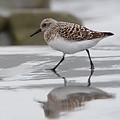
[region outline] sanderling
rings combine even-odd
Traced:
[[[100,32],[94,31],[80,25],[73,23],[58,21],[55,20],[51,18],[47,18],[41,21],[40,28],[37,30],[32,34],[29,36],[31,37],[36,34],[40,32],[44,32],[44,38],[48,45],[54,49],[59,51],[63,52],[63,56],[62,58],[55,67],[54,66],[51,70],[55,71],[55,70],[60,64],[64,59],[65,58],[65,54],[73,54],[80,51],[86,50],[87,53],[90,61],[91,69],[94,69],[94,65],[91,59],[90,54],[88,49],[94,46],[101,40],[106,37],[114,35],[113,33],[109,32]]]

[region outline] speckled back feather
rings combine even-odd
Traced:
[[[92,40],[99,38],[101,38],[101,39],[105,37],[113,35],[112,33],[108,32],[100,32],[94,31],[80,25],[74,23],[62,22],[61,21],[59,22],[55,21],[57,22],[54,24],[52,24],[49,26],[49,30],[48,28],[44,33],[45,33],[44,36],[45,39],[48,43],[50,40],[54,40],[54,39],[56,36],[61,37],[62,37],[66,40],[70,41],[74,41],[78,42],[76,41]]]
[[[98,38],[103,38],[109,36],[103,32],[99,32],[91,30],[87,28],[77,24],[64,22],[58,22],[59,30],[59,34],[60,36],[65,38],[66,40],[75,41],[90,40]]]

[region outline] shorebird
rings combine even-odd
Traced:
[[[88,49],[94,46],[101,40],[106,37],[114,35],[113,33],[109,32],[100,32],[92,30],[89,29],[81,25],[80,25],[73,23],[66,22],[60,21],[58,21],[54,19],[50,18],[46,18],[45,20],[44,18],[40,24],[40,28],[37,30],[32,34],[29,36],[31,37],[40,32],[44,32],[44,38],[48,45],[52,48],[58,51],[59,51],[63,52],[63,56],[62,58],[55,67],[51,68],[51,70],[55,71],[56,69],[65,58],[65,55],[68,54],[74,54],[74,53],[86,50],[87,53],[89,58],[91,69],[94,69],[94,65],[91,58],[90,53]]]

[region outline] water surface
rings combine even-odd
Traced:
[[[32,47],[28,47],[1,47],[0,50],[1,51],[0,56],[0,97],[1,95],[0,104],[0,112],[3,114],[0,114],[0,119],[5,120],[11,120],[15,119],[20,120],[20,119],[24,120],[28,119],[30,120],[37,119],[35,120],[53,118],[58,119],[77,119],[75,120],[83,119],[83,120],[88,118],[94,120],[99,118],[100,120],[107,119],[111,120],[113,119],[118,120],[120,116],[119,114],[120,110],[120,67],[120,63],[119,48],[115,47],[96,47],[90,50],[93,61],[95,65],[95,69],[92,77],[91,78],[91,84],[88,88],[88,79],[91,72],[89,62],[86,51],[78,53],[71,55],[67,55],[65,61],[61,64],[57,70],[57,74],[49,70],[46,70],[46,68],[51,68],[60,60],[61,56],[60,52],[56,52],[48,47],[43,47],[37,46]],[[83,103],[82,106],[74,103],[75,107],[67,109],[65,107],[63,111],[59,110],[59,116],[57,112],[54,116],[52,111],[52,117],[51,116],[51,111],[48,112],[48,108],[47,104],[47,116],[44,110],[43,103],[49,99],[48,94],[56,95],[58,94],[59,98],[57,99],[62,99],[62,92],[67,97],[74,96],[74,99],[80,100],[80,98],[85,99],[86,94],[90,92],[89,88],[94,90],[98,89],[103,94],[105,91],[105,96],[99,97],[93,97],[91,102],[90,95],[88,102]],[[82,88],[83,92],[77,89],[78,85],[80,89],[82,85],[85,88]],[[115,97],[109,98],[108,96],[111,95]],[[78,91],[73,94],[73,90]],[[68,88],[72,85],[71,90]],[[61,92],[57,93],[61,88]],[[40,103],[36,101],[41,101]],[[52,92],[53,89],[55,92]]]

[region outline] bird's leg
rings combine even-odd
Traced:
[[[91,65],[90,69],[94,69],[94,65],[91,59],[90,54],[88,49],[86,49],[86,51],[88,55],[90,61],[90,65]]]
[[[61,64],[59,63],[63,63],[61,62],[65,59],[65,55],[64,53],[62,58],[55,67],[50,69],[50,70],[55,71],[55,69]]]
[[[90,74],[88,80],[88,86],[87,84],[88,88],[91,84],[91,78],[94,72],[94,69],[91,69]]]

